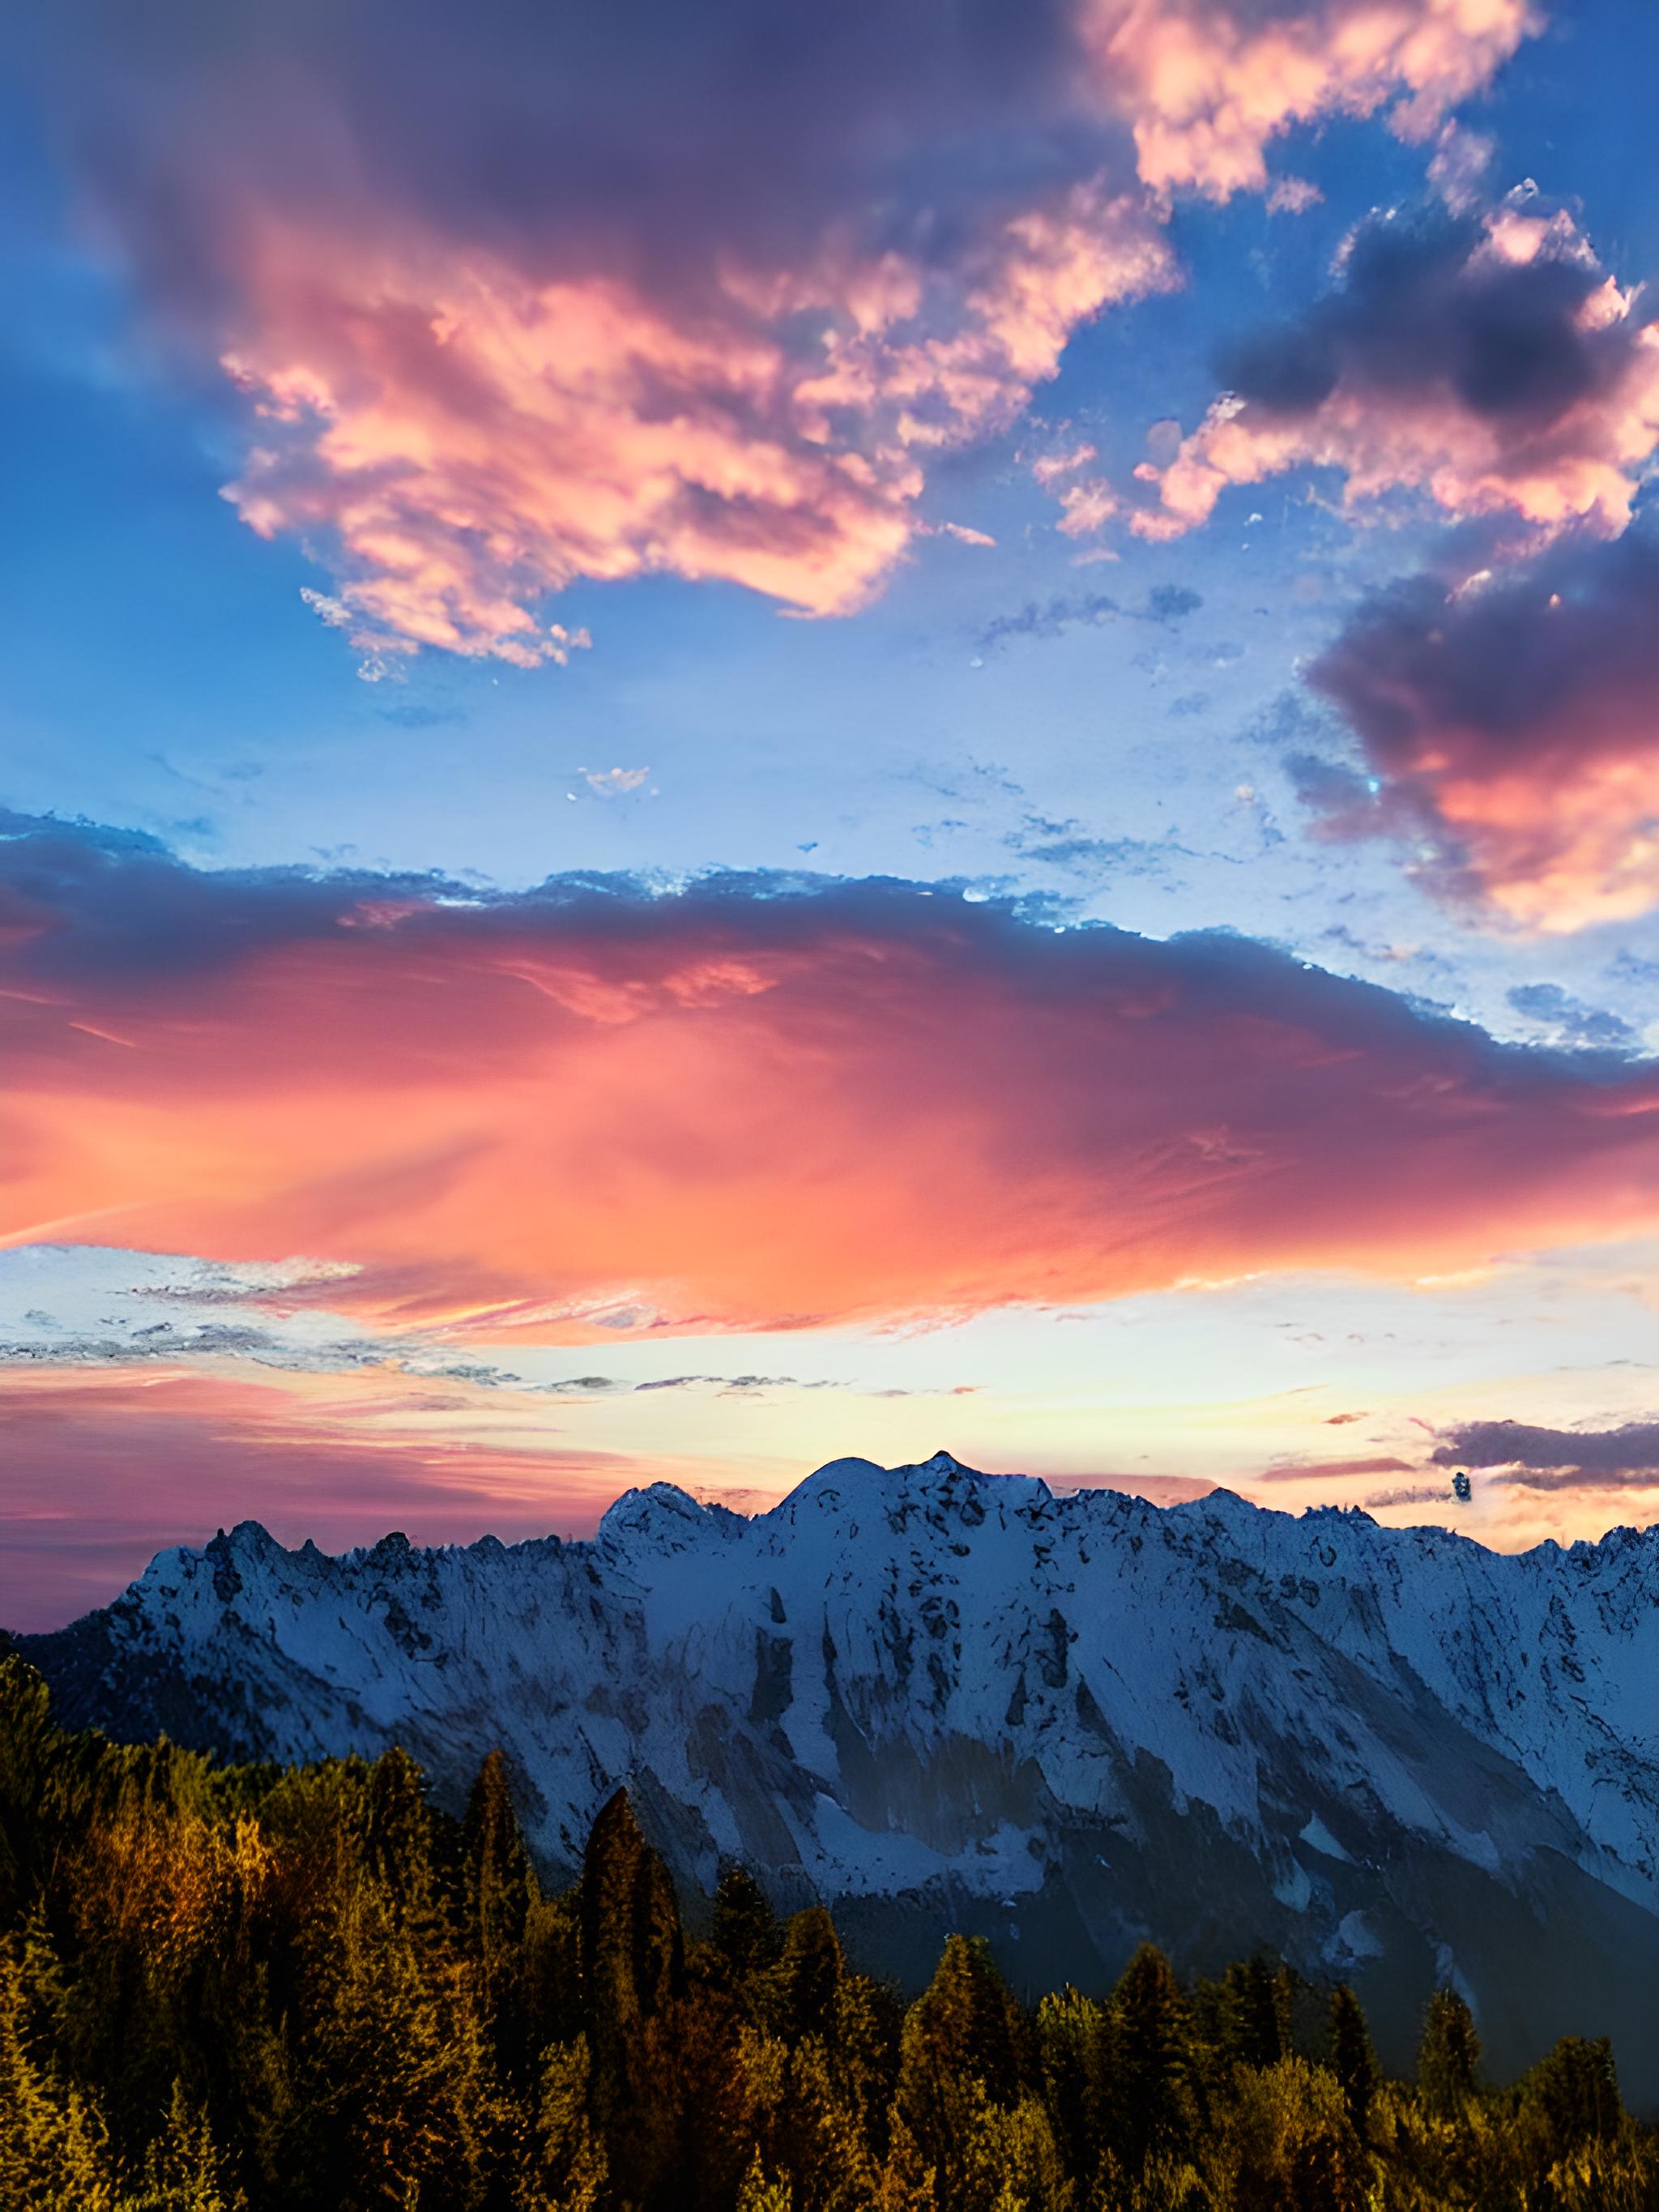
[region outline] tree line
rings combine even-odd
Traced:
[[[418,1767],[401,1751],[292,1767],[222,1767],[167,1742],[130,1747],[53,1727],[40,1678],[11,1656],[0,1659],[0,2208],[63,2212],[1378,2212],[1454,2206],[1497,2212],[1643,2212],[1659,2206],[1659,2146],[1624,2112],[1607,2043],[1568,2038],[1514,2086],[1488,2085],[1470,2012],[1449,1990],[1429,2002],[1413,2082],[1386,2079],[1352,1990],[1317,1991],[1260,1957],[1187,1986],[1149,1944],[1103,1998],[1066,1989],[1028,2008],[1015,2000],[981,1942],[950,1936],[928,1988],[912,2001],[852,1966],[823,1909],[778,1919],[750,1874],[732,1867],[690,1934],[668,1873],[620,1792],[599,1814],[574,1887],[545,1891],[525,1846],[500,1755],[486,1759],[460,1821],[433,1808]]]

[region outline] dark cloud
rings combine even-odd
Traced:
[[[307,592],[313,613],[352,639],[376,678],[426,645],[535,667],[587,647],[586,629],[547,625],[539,602],[574,580],[663,570],[736,582],[817,613],[847,611],[876,590],[915,532],[922,453],[1005,427],[1056,367],[1073,323],[1173,280],[1157,213],[1139,189],[1118,71],[1102,67],[1079,0],[969,0],[945,9],[861,0],[824,10],[727,0],[690,12],[669,0],[484,0],[462,15],[441,0],[224,9],[189,0],[141,19],[118,0],[67,0],[21,33],[27,78],[85,220],[125,264],[152,318],[187,355],[220,362],[262,418],[230,496],[252,529],[301,534],[336,571],[337,592]],[[927,426],[903,452],[901,422]]]
[[[1292,467],[1340,470],[1350,500],[1400,489],[1419,490],[1459,517],[1504,516],[1510,536],[1537,537],[1581,526],[1610,537],[1627,526],[1659,418],[1659,359],[1634,295],[1620,292],[1570,216],[1523,192],[1477,214],[1379,212],[1360,224],[1346,243],[1334,290],[1300,316],[1227,346],[1219,366],[1228,390],[1170,459],[1136,471],[1147,499],[1133,518],[1141,535],[1167,539],[1206,520],[1228,485],[1254,485]]]
[[[1603,1430],[1567,1431],[1500,1419],[1462,1424],[1431,1455],[1437,1465],[1505,1470],[1504,1480],[1516,1486],[1541,1491],[1659,1487],[1659,1421],[1633,1422]]]
[[[1202,608],[1202,595],[1185,586],[1165,584],[1154,586],[1139,607],[1127,606],[1108,593],[1056,594],[1044,602],[1029,601],[1017,613],[996,617],[975,632],[975,641],[982,651],[994,651],[1009,641],[1020,639],[1054,639],[1078,627],[1097,627],[1119,618],[1169,625],[1182,620]]]
[[[111,0],[67,0],[29,42],[82,173],[137,256],[173,288],[207,292],[228,280],[226,201],[246,197],[341,222],[383,203],[533,270],[542,283],[648,263],[659,285],[713,290],[716,243],[775,258],[799,252],[828,219],[862,204],[874,239],[940,255],[987,197],[1010,197],[1069,158],[1054,119],[1079,60],[1074,10],[1059,0],[967,0],[945,15],[868,1],[781,15],[765,0],[724,0],[690,16],[670,0],[582,0],[553,11],[523,0],[480,0],[461,17],[440,0],[362,0],[349,8],[225,11],[196,0],[141,19]],[[916,238],[921,204],[931,210],[931,237]]]
[[[627,1387],[592,1376],[532,1385],[514,1370],[453,1355],[427,1342],[389,1337],[344,1337],[325,1340],[255,1324],[162,1322],[128,1328],[110,1322],[107,1334],[59,1329],[48,1321],[40,1335],[0,1341],[0,1367],[94,1368],[159,1364],[173,1365],[227,1359],[285,1371],[330,1374],[384,1370],[490,1389],[586,1395]],[[25,1316],[40,1323],[44,1316]]]
[[[1201,594],[1188,586],[1161,583],[1150,591],[1142,613],[1145,619],[1161,623],[1173,623],[1200,610],[1203,605]]]
[[[1436,842],[1435,880],[1541,929],[1558,930],[1641,914],[1659,901],[1659,846],[1653,835],[1659,734],[1659,541],[1640,528],[1615,543],[1566,544],[1516,575],[1458,590],[1427,575],[1405,581],[1366,605],[1310,672],[1313,687],[1341,711],[1364,744],[1372,781],[1323,763],[1300,763],[1302,788],[1336,835],[1407,831]]]
[[[1439,1486],[1407,1486],[1367,1495],[1363,1503],[1365,1510],[1374,1511],[1432,1503],[1443,1506],[1454,1501],[1449,1485]]]
[[[1055,595],[1044,603],[1029,601],[1017,613],[996,617],[976,631],[975,641],[983,651],[993,651],[1012,639],[1054,639],[1074,627],[1099,625],[1124,613],[1119,601],[1106,594]]]
[[[1354,232],[1343,258],[1340,289],[1298,319],[1225,347],[1218,364],[1222,382],[1249,407],[1273,415],[1304,415],[1318,410],[1340,383],[1383,401],[1446,386],[1467,410],[1540,428],[1553,424],[1575,404],[1619,382],[1627,371],[1630,331],[1585,327],[1584,304],[1605,279],[1595,262],[1578,252],[1544,252],[1522,262],[1492,253],[1486,222],[1435,210],[1413,217],[1374,215]]]
[[[810,1390],[847,1389],[849,1385],[834,1378],[807,1382],[791,1376],[744,1375],[732,1376],[705,1374],[690,1374],[642,1382],[634,1386],[637,1393],[704,1389],[715,1389],[726,1395],[753,1395],[769,1389],[789,1389]]]
[[[1072,873],[1096,878],[1107,872],[1120,876],[1149,876],[1166,873],[1171,854],[1185,848],[1129,838],[1107,839],[1091,833],[1084,823],[1074,817],[1054,818],[1028,812],[1020,825],[1003,837],[1005,846],[1024,860]]]
[[[1555,983],[1541,983],[1513,987],[1506,994],[1508,1003],[1517,1013],[1551,1030],[1567,1042],[1589,1048],[1620,1050],[1634,1049],[1638,1041],[1632,1025],[1608,1010],[1589,1006]]]

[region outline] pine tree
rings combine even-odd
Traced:
[[[422,1936],[441,1917],[443,1909],[438,1871],[434,1863],[432,1817],[426,1801],[424,1776],[418,1764],[396,1745],[374,1761],[368,1771],[363,1855],[365,1869],[384,1893],[395,1924]]]
[[[1101,2005],[1069,1987],[1059,1994],[1044,1997],[1038,2008],[1036,2024],[1039,2061],[1048,2102],[1070,2171],[1076,2175],[1091,2176],[1099,2160],[1102,2086],[1105,2052],[1106,2016]]]
[[[1011,2106],[988,2103],[976,2116],[965,2158],[965,2182],[960,2199],[960,2212],[1072,2212],[1077,2194],[1066,2172],[1048,2113],[1039,2099],[1027,2095]]]
[[[1364,2138],[1368,2114],[1381,2078],[1364,2011],[1352,1989],[1343,1983],[1332,1992],[1328,2033],[1331,2067],[1340,2084],[1354,2130]]]
[[[588,2118],[589,2056],[585,2037],[570,2043],[550,2045],[544,2054],[536,2125],[538,2148],[534,2163],[541,2201],[559,2208],[559,2212],[589,2212],[603,2200],[607,2178],[607,2160]]]
[[[1273,2065],[1286,2052],[1286,2041],[1273,1970],[1259,1954],[1244,1962],[1230,1967],[1223,1979],[1221,1998],[1221,2027],[1224,2049],[1235,2062],[1261,2069]]]
[[[945,2202],[954,2204],[960,2196],[973,2121],[988,2096],[1012,2102],[1026,2086],[1028,2075],[1019,2013],[982,1942],[953,1935],[948,1938],[929,1989],[911,2006],[903,2027],[896,2104]]]
[[[1136,1952],[1112,1994],[1109,2051],[1103,2099],[1107,2141],[1133,2175],[1152,2153],[1185,2154],[1197,2121],[1194,2062],[1182,1997],[1166,1957],[1153,1946],[1145,1943]]]
[[[485,1759],[471,1792],[463,1828],[462,1851],[465,1905],[468,1937],[479,1976],[481,2014],[501,2072],[510,2082],[526,2081],[534,2057],[528,2042],[526,1933],[539,1893],[512,1801],[504,1759],[497,1750]]]
[[[935,2212],[940,2203],[937,2190],[935,2169],[928,2164],[916,2139],[896,2103],[890,2123],[888,2154],[878,2180],[874,2203],[878,2212]]]
[[[822,2035],[833,2026],[836,1999],[844,1970],[843,1954],[830,1914],[823,1907],[812,1907],[792,1916],[784,1930],[781,1955],[767,1978],[765,2008],[772,2031],[793,2045],[806,2035]]]
[[[886,2113],[896,2085],[902,2009],[890,1990],[862,1974],[845,1973],[837,1986],[831,2048],[836,2081],[860,2136],[878,2164],[884,2154]]]
[[[807,2036],[791,2052],[780,2142],[787,2168],[796,2178],[796,2212],[863,2212],[872,2201],[876,2182],[875,2166],[855,2113],[842,2094],[828,2048],[820,2036]]]
[[[1460,2120],[1477,2093],[1480,2045],[1472,2014],[1464,2001],[1452,1990],[1443,1987],[1435,1992],[1427,2008],[1418,2054],[1417,2081],[1419,2101],[1431,2117],[1442,2121]]]
[[[1611,2045],[1605,2038],[1594,2041],[1569,2036],[1560,2039],[1526,2079],[1522,2094],[1541,2112],[1549,2127],[1553,2148],[1558,2156],[1574,2152],[1583,2144],[1610,2141],[1620,2130],[1625,2118]]]
[[[625,1791],[617,1791],[601,1810],[590,1834],[584,1862],[580,1901],[584,1996],[592,2069],[592,2106],[607,2148],[617,2189],[623,2197],[647,2201],[668,2171],[673,2156],[673,2086],[652,2063],[651,2024],[660,2018],[684,1987],[684,1946],[678,1905],[665,1866],[641,1834]]]
[[[710,1940],[714,1948],[739,1984],[746,1984],[774,1966],[781,1952],[782,1936],[770,1904],[750,1871],[736,1863],[728,1865],[721,1874],[714,1899]]]
[[[205,2109],[191,2104],[180,2082],[175,2082],[164,2130],[146,2154],[142,2191],[134,2212],[244,2212],[247,2201],[241,2191],[227,2185],[222,2156],[216,2144]]]

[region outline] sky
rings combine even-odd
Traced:
[[[620,1492],[657,1480],[754,1510],[831,1456],[927,1457],[1182,1500],[1220,1483],[1275,1508],[1336,1504],[1519,1550],[1659,1513],[1659,294],[1650,112],[1659,15],[1630,0],[976,0],[787,12],[750,0],[219,6],[64,0],[0,33],[0,435],[8,489],[0,728],[0,1622],[50,1627],[113,1596],[158,1548],[256,1517],[287,1543],[589,1533]]]

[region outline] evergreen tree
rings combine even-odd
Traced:
[[[768,2176],[757,2150],[744,2177],[737,2198],[736,2212],[793,2212],[795,2199],[788,2180],[781,2176]]]
[[[1259,1954],[1246,1961],[1230,1967],[1223,1979],[1220,2011],[1223,2048],[1235,2062],[1259,2068],[1269,2067],[1287,2053],[1285,2023],[1281,2015],[1280,1994],[1272,1966]]]
[[[748,2157],[759,2138],[771,2145],[774,2132],[757,2110],[738,2051],[744,2023],[738,2001],[719,1978],[696,1972],[664,2026],[672,2057],[678,2181],[684,2212],[726,2212]],[[781,2057],[775,2077],[781,2087],[784,2073]]]
[[[61,2084],[46,2056],[30,2048],[22,1972],[15,1948],[10,1942],[0,1942],[0,2204],[42,2212],[112,2212],[117,2202],[106,2130],[94,2104],[77,2088]]]
[[[1027,2074],[1018,2010],[995,1968],[984,1942],[950,1936],[929,1988],[911,2007],[903,2025],[896,2105],[945,2203],[955,2203],[961,2194],[973,2119],[988,2096],[1013,2100],[1025,2087]]]
[[[1011,2106],[986,2102],[975,2117],[966,2152],[960,2212],[1072,2212],[1077,2192],[1066,2174],[1048,2113],[1038,2098],[1027,2095]]]
[[[874,2202],[877,2212],[933,2212],[939,2203],[934,2168],[927,2163],[917,2141],[896,2104],[890,2125],[889,2150],[880,2174]]]
[[[1561,2039],[1526,2079],[1522,2094],[1538,2106],[1547,2123],[1555,2154],[1568,2154],[1588,2143],[1608,2141],[1618,2133],[1624,2118],[1611,2045],[1605,2038],[1595,2041],[1571,2036]]]
[[[497,1750],[485,1759],[471,1795],[463,1829],[462,1850],[465,1905],[470,1939],[479,1976],[481,2012],[500,2067],[508,2081],[523,2081],[527,2078],[534,2056],[526,2034],[531,2017],[527,1988],[526,1935],[539,1892],[513,1805],[504,1759]]]
[[[240,2190],[227,2187],[222,2157],[216,2145],[205,2110],[190,2103],[180,2083],[175,2083],[164,2130],[146,2154],[142,2190],[131,2212],[246,2212],[246,2199]]]
[[[807,2036],[791,2054],[780,2136],[784,2164],[796,2178],[796,2212],[866,2212],[876,2186],[875,2166],[855,2112],[843,2096],[829,2051],[822,2037]]]
[[[784,1930],[781,1955],[766,1979],[765,2009],[772,2031],[791,2045],[807,2036],[833,2032],[836,1999],[844,1970],[843,1954],[830,1914],[823,1907],[812,1907],[792,1916]]]
[[[1184,2154],[1194,2136],[1198,2115],[1194,2060],[1182,1994],[1167,1959],[1155,1946],[1142,1944],[1114,1990],[1111,2003],[1112,2027],[1103,2097],[1106,2139],[1132,2175],[1154,2153]]]
[[[625,1791],[618,1790],[600,1811],[590,1835],[584,1863],[580,1901],[583,1992],[592,2062],[592,2107],[609,2149],[614,2178],[623,2197],[646,2202],[666,2178],[674,2153],[672,2084],[653,2063],[656,2046],[648,2032],[684,1987],[684,1945],[678,1905],[665,1866],[641,1834]]]
[[[831,2052],[842,2098],[859,2135],[878,2164],[885,2154],[886,2114],[896,2088],[903,2009],[891,1991],[864,1975],[843,1973],[836,1990]]]
[[[782,1936],[770,1904],[750,1871],[736,1863],[728,1865],[721,1874],[714,1899],[710,1942],[738,1984],[745,1984],[775,1965],[781,1949]]]
[[[1068,2167],[1075,2176],[1092,2177],[1103,2148],[1100,2129],[1107,2020],[1103,2007],[1068,1986],[1063,1992],[1042,1998],[1036,2014],[1036,2041],[1045,2094]]]
[[[395,1925],[407,1926],[418,1936],[431,1929],[441,1916],[442,1902],[438,1872],[434,1862],[432,1820],[425,1796],[425,1779],[421,1767],[399,1747],[394,1746],[373,1762],[368,1771],[364,1819],[363,1867],[382,1893]]]
[[[1417,2079],[1419,2101],[1431,2118],[1443,2121],[1459,2120],[1477,2093],[1480,2045],[1472,2014],[1464,2001],[1452,1990],[1443,1987],[1434,1993],[1426,2010],[1418,2056]]]
[[[538,2147],[533,2164],[541,2201],[564,2212],[589,2212],[603,2201],[608,2170],[606,2156],[588,2118],[589,2057],[585,2037],[572,2043],[550,2045],[544,2053],[536,2128]]]
[[[1328,2032],[1330,2065],[1341,2087],[1354,2130],[1363,2137],[1370,2109],[1381,2077],[1364,2014],[1353,1990],[1343,1983],[1332,1992]]]

